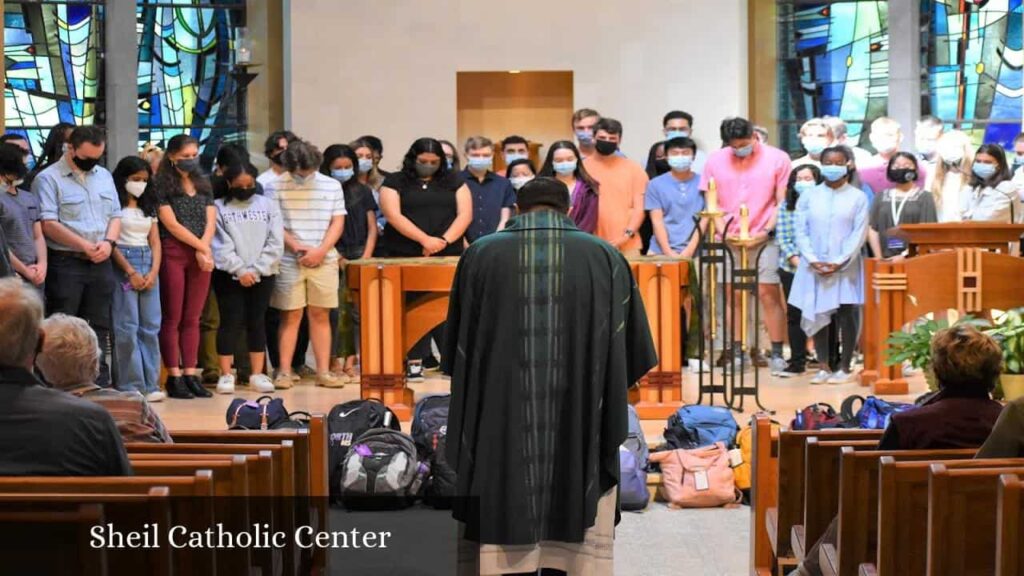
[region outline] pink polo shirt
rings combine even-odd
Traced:
[[[746,204],[749,211],[749,229],[752,234],[765,230],[775,210],[778,191],[786,189],[791,169],[791,162],[787,154],[781,150],[765,144],[757,143],[753,153],[745,158],[737,158],[730,147],[726,146],[709,154],[701,177],[700,190],[707,192],[710,179],[714,179],[717,185],[717,198],[719,209],[726,213],[725,219],[733,218],[727,233],[738,234],[740,225],[740,206]]]

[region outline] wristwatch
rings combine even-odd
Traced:
[[[633,238],[635,235],[635,231],[631,229],[626,229],[625,232],[625,236],[628,238]]]
[[[117,241],[105,238],[102,241],[110,244],[111,250],[116,249],[117,245]]]

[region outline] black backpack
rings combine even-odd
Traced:
[[[400,430],[400,422],[396,415],[379,400],[371,399],[359,399],[336,405],[329,411],[327,424],[330,488],[331,496],[339,496],[341,467],[350,448],[358,438],[371,429],[386,428],[393,430]]]
[[[447,462],[446,449],[447,438],[445,434],[435,434],[431,453],[428,461],[430,465],[430,474],[424,492],[424,499],[428,504],[437,509],[450,509],[456,492],[457,484],[457,477],[456,470]]]
[[[444,436],[446,433],[450,401],[450,394],[439,394],[422,398],[415,406],[411,428],[411,435],[421,455],[428,460],[434,449],[433,445],[437,434]]]
[[[352,509],[391,509],[407,507],[414,502],[429,472],[429,466],[420,460],[413,439],[400,431],[387,428],[374,428],[357,437],[341,464],[337,489],[345,506]]]

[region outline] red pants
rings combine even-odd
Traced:
[[[160,271],[160,295],[162,310],[162,321],[159,337],[161,357],[166,368],[197,368],[200,337],[199,321],[210,288],[211,272],[202,272],[197,261],[195,249],[173,238],[163,238],[162,243],[162,259]]]

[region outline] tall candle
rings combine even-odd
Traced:
[[[706,208],[707,212],[713,213],[718,211],[717,200],[717,186],[715,178],[709,179],[709,184],[706,196]]]
[[[744,240],[749,239],[749,211],[746,204],[741,204],[740,209],[740,238]]]

